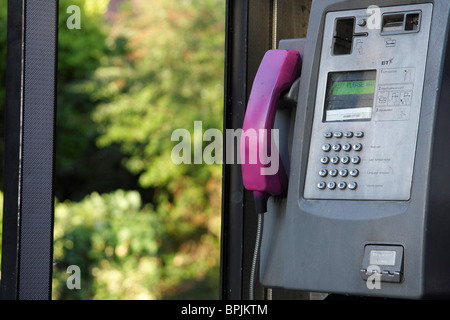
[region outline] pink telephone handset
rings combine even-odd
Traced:
[[[253,84],[245,116],[240,146],[242,165],[243,182],[246,189],[253,191],[258,211],[265,212],[268,198],[272,195],[279,195],[287,189],[288,179],[285,168],[280,158],[278,149],[272,142],[272,131],[275,119],[277,104],[282,92],[287,90],[300,75],[302,61],[299,52],[294,50],[287,50],[276,49],[267,51],[260,65]],[[278,154],[278,170],[271,173],[268,169],[269,165],[261,155],[273,156]],[[250,161],[252,154],[256,161]],[[258,152],[256,158],[254,152]],[[260,148],[267,148],[265,151]]]

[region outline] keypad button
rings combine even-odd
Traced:
[[[321,190],[325,189],[327,185],[325,182],[320,182],[317,184],[317,188]]]
[[[324,177],[326,177],[328,175],[328,171],[324,169],[323,169],[319,171],[319,176]]]
[[[342,156],[341,163],[344,164],[349,164],[351,160],[350,157],[346,156],[344,156],[343,158]]]
[[[338,171],[337,169],[333,169],[329,171],[329,175],[332,177],[336,177],[338,175]]]
[[[334,164],[338,164],[340,162],[340,158],[336,156],[331,158],[331,163]]]
[[[343,182],[339,182],[338,185],[337,185],[340,190],[345,190],[347,187],[347,183]]]
[[[332,138],[333,137],[333,133],[331,132],[326,132],[325,134],[324,132],[324,137],[328,139]]]
[[[328,189],[333,190],[335,189],[337,185],[336,184],[335,182],[329,182],[328,185]]]
[[[329,157],[322,157],[321,159],[321,163],[324,164],[328,164],[330,160]]]
[[[352,147],[352,145],[347,143],[348,144],[344,144],[342,147],[342,150],[346,152],[351,151]]]
[[[341,132],[334,132],[334,137],[337,138],[342,138],[343,137],[343,133]]]
[[[356,190],[358,186],[356,182],[352,182],[348,184],[348,188],[351,190]]]
[[[362,144],[358,143],[354,145],[353,146],[353,150],[358,152],[362,150],[363,147]]]
[[[350,175],[353,177],[357,177],[359,174],[359,170],[355,169],[353,169],[350,171]]]
[[[354,134],[352,133],[354,132],[345,132],[344,135],[345,138],[352,138]]]
[[[342,147],[341,146],[340,144],[337,144],[332,147],[333,151],[337,151],[336,152],[340,151]]]
[[[331,145],[329,144],[325,144],[322,146],[322,150],[325,152],[329,152],[331,149]]]
[[[355,137],[358,138],[363,138],[364,136],[364,132],[360,131],[359,132],[355,132]]]
[[[349,173],[350,172],[346,169],[342,169],[341,171],[340,169],[339,175],[342,177],[347,177]]]
[[[358,157],[353,157],[351,160],[352,163],[355,164],[359,164],[361,162],[361,158],[357,156]]]

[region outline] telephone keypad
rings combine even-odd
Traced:
[[[338,171],[337,169],[333,169],[329,171],[329,175],[332,177],[336,177],[338,175]]]
[[[322,181],[323,182],[319,182],[317,186],[319,190],[320,189],[322,190],[325,189],[327,185],[326,183]]]
[[[339,164],[340,160],[340,158],[336,156],[331,158],[331,163],[334,164]]]
[[[350,172],[346,169],[342,169],[341,171],[340,169],[339,175],[342,177],[347,177],[349,173]]]
[[[330,141],[322,145],[322,151],[328,153],[333,153],[328,156],[325,155],[319,160],[324,167],[320,170],[318,175],[320,178],[324,178],[328,177],[333,178],[339,177],[346,180],[349,179],[356,179],[361,172],[353,166],[360,166],[362,161],[361,157],[357,154],[361,153],[363,149],[363,144],[360,139],[364,137],[364,132],[362,131],[353,132],[349,131],[344,132],[338,131],[333,132],[325,132],[323,135],[325,139]],[[348,190],[353,191],[357,189],[358,185],[356,181],[330,181],[318,181],[317,188],[324,191],[326,189],[331,190]],[[333,141],[333,138],[343,140],[341,144],[337,141]],[[329,165],[333,165],[334,168],[330,169]],[[357,138],[357,142],[353,140]]]
[[[345,132],[344,135],[345,138],[352,138],[354,134],[353,132]]]
[[[350,175],[353,177],[357,177],[359,174],[359,170],[355,169],[354,169],[350,171]]]
[[[345,164],[345,165],[350,163],[350,157],[348,156],[344,156],[343,158],[342,156],[341,163],[344,164]]]
[[[334,144],[332,148],[333,150],[334,151],[339,152],[341,149],[342,148],[340,144],[335,144],[335,146]]]
[[[321,163],[324,164],[328,164],[330,162],[330,158],[328,157],[322,157],[321,159]]]
[[[328,175],[328,171],[325,169],[323,169],[319,171],[319,175],[322,177],[326,177]]]
[[[347,186],[347,183],[345,182],[339,182],[338,184],[338,188],[341,190],[345,190]]]
[[[357,184],[356,182],[352,182],[348,184],[348,188],[351,190],[356,190],[357,188]]]
[[[354,145],[353,146],[353,150],[358,152],[362,150],[362,144],[358,143]]]
[[[329,152],[331,149],[331,145],[329,144],[325,144],[322,146],[322,150],[325,152]]]
[[[351,159],[351,161],[354,165],[355,164],[359,164],[361,162],[361,158],[358,156],[354,157]]]
[[[347,143],[343,145],[342,148],[343,151],[347,152],[351,151],[352,147],[352,145],[348,143]]]

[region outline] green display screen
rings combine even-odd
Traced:
[[[359,81],[346,81],[336,82],[333,84],[332,95],[338,95],[336,96],[347,95],[353,95],[370,94],[374,94],[375,90],[375,84],[376,84],[375,80],[361,80]]]
[[[333,72],[329,73],[327,84],[324,113],[323,121],[327,122],[338,121],[369,121],[372,117],[374,101],[374,97],[376,90],[376,70],[362,70],[360,71],[353,71]]]

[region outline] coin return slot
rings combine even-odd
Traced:
[[[405,30],[408,31],[418,31],[420,24],[420,14],[418,13],[414,13],[412,14],[407,14],[405,24]]]

